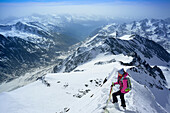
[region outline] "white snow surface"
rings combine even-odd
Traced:
[[[134,38],[130,35],[125,35],[119,38],[122,40],[132,40]]]
[[[27,41],[34,43],[42,43],[42,44],[46,42],[48,40],[44,37],[41,37],[37,35],[29,33],[19,31],[15,29],[10,30],[12,31],[6,31],[4,32],[0,31],[0,35],[1,34],[6,37],[18,37]]]
[[[18,89],[8,92],[0,93],[0,113],[66,113],[66,110],[68,110],[68,113],[100,113],[104,112],[103,108],[106,104],[106,102],[109,97],[109,92],[111,83],[116,81],[117,75],[117,70],[123,68],[126,70],[130,68],[130,66],[124,66],[120,65],[119,61],[128,62],[132,61],[132,57],[125,56],[121,54],[122,55],[103,55],[101,54],[95,58],[95,59],[77,67],[76,69],[69,73],[50,73],[45,76],[45,80],[52,86],[48,87],[39,80],[35,82]],[[131,78],[132,85],[133,89],[129,93],[125,94],[125,98],[127,107],[126,113],[166,113],[165,109],[158,104],[155,100],[155,98],[151,91]],[[108,109],[110,113],[124,113],[124,111],[120,110],[114,108],[112,103],[110,101],[109,104]],[[102,82],[107,75],[112,74],[112,75],[108,81],[104,85],[100,87],[95,81]],[[110,63],[105,63],[102,65],[95,65],[95,63],[102,62],[107,62],[113,59],[117,61]],[[113,87],[113,92],[118,91],[118,86]],[[82,96],[81,98],[77,98],[76,96]],[[120,100],[118,96],[119,106],[120,104]],[[91,83],[90,80],[94,80]]]

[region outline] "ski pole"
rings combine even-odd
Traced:
[[[103,108],[105,111],[111,98],[112,88],[114,87],[111,87],[109,95],[109,99],[107,101],[106,106]]]
[[[109,100],[108,98],[107,105],[108,103],[111,98],[112,88],[114,87],[111,87],[109,95]]]

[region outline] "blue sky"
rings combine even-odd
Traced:
[[[14,3],[15,2],[66,2],[64,1],[71,2],[80,2],[95,3],[112,2],[118,1],[127,2],[170,2],[170,0],[0,0],[0,2],[12,3],[10,2]]]
[[[105,16],[116,17],[120,17],[141,18],[165,18],[170,17],[170,12],[169,14],[170,8],[170,0],[0,0],[0,19],[4,19],[11,16],[21,17],[24,16],[28,16],[32,14],[75,14],[96,15]]]

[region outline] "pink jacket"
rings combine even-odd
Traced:
[[[121,86],[119,87],[121,91],[121,93],[126,93],[129,92],[129,91],[126,92],[125,89],[127,88],[127,79],[126,79],[126,76],[128,76],[128,73],[127,72],[125,72],[124,77],[122,77],[122,79],[120,79],[120,77],[118,76],[117,80],[118,80],[117,82],[114,83],[114,85],[119,84]],[[120,80],[119,79],[120,79]]]

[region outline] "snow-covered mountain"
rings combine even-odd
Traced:
[[[54,72],[58,72],[58,70],[63,70],[63,72],[69,72],[71,71],[79,65],[88,61],[92,59],[97,55],[100,53],[104,53],[108,52],[112,54],[120,54],[122,53],[126,55],[136,54],[140,56],[142,60],[149,62],[149,64],[154,65],[168,66],[168,65],[170,61],[170,56],[168,52],[162,47],[158,44],[153,41],[149,40],[138,35],[126,35],[122,37],[106,36],[102,34],[99,33],[86,42],[86,44],[78,48],[76,52],[72,55],[67,58],[61,65],[62,66],[58,65],[54,70]]]
[[[146,19],[139,21],[134,21],[130,23],[119,24],[113,23],[115,24],[110,24],[106,26],[101,31],[100,29],[101,34],[106,35],[116,36],[120,37],[126,35],[137,34],[144,37],[154,41],[161,45],[168,51],[170,51],[170,18],[168,18],[163,20],[161,19]]]

